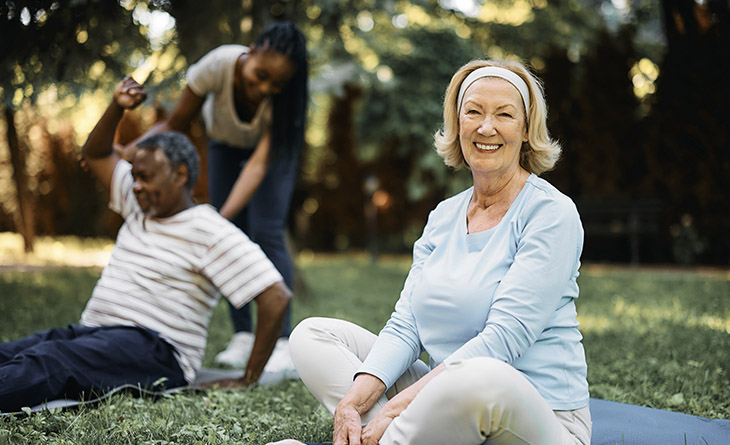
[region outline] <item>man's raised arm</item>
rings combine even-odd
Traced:
[[[92,131],[82,149],[84,160],[91,171],[102,183],[105,187],[110,188],[111,180],[116,165],[120,159],[113,149],[114,137],[117,126],[123,115],[125,110],[135,108],[145,100],[146,93],[143,87],[130,77],[126,77],[115,87],[113,99]]]

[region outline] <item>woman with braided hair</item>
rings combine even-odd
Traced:
[[[305,37],[293,23],[277,22],[265,28],[250,47],[232,44],[218,46],[187,69],[187,86],[169,118],[152,128],[148,133],[171,130],[184,131],[201,111],[209,139],[208,154],[208,175],[210,202],[223,216],[232,221],[260,246],[284,278],[287,285],[293,288],[293,263],[285,244],[285,230],[292,192],[295,185],[303,139],[307,99],[308,67]],[[253,342],[251,311],[247,305],[238,310],[230,307],[235,333],[227,348],[216,357],[216,362],[235,367],[245,367]],[[284,324],[281,337],[267,367],[269,371],[293,370],[288,351],[288,336],[291,329],[289,308]]]

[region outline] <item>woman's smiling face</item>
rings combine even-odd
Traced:
[[[240,74],[243,81],[244,90],[248,100],[255,103],[259,103],[264,97],[274,95],[280,93],[288,83],[295,71],[295,66],[287,56],[281,53],[271,50],[262,50],[254,48],[247,56]]]
[[[519,168],[520,150],[523,142],[528,141],[524,106],[520,93],[513,85],[504,79],[493,77],[485,77],[475,81],[466,89],[459,113],[459,137],[462,153],[473,174],[508,174]]]

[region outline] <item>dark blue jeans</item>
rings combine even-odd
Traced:
[[[38,332],[19,340],[0,344],[0,411],[8,412],[16,411],[25,406],[31,407],[47,401],[62,398],[91,398],[102,394],[112,388],[126,384],[138,385],[144,388],[151,388],[156,380],[166,376],[165,387],[170,388],[187,385],[183,373],[173,354],[173,347],[158,336],[156,332],[144,328],[119,326],[89,327],[71,324],[66,328],[52,329]]]
[[[298,166],[298,154],[273,158],[265,177],[248,204],[233,221],[252,241],[258,244],[283,277],[289,288],[293,288],[294,267],[293,262],[286,245],[285,234],[291,198],[296,181]],[[217,208],[221,208],[245,164],[250,158],[255,150],[234,147],[211,139],[208,149],[208,174],[210,203]],[[237,310],[231,304],[231,315],[235,332],[253,332],[250,305],[248,304]],[[281,337],[288,337],[291,330],[291,305],[286,313]]]

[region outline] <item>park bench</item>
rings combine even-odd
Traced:
[[[576,205],[580,214],[585,233],[586,243],[584,251],[588,253],[588,257],[599,255],[593,247],[610,245],[633,265],[639,264],[646,249],[642,250],[648,244],[654,257],[658,256],[657,251],[658,240],[660,236],[664,207],[660,200],[641,198],[600,198],[577,200]],[[595,258],[599,259],[617,259],[615,258]]]

